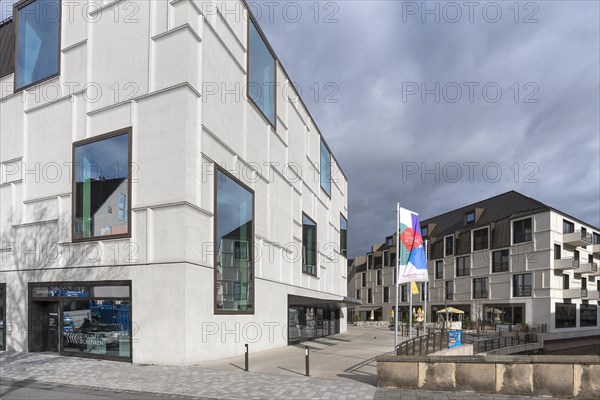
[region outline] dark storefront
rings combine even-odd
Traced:
[[[6,350],[6,330],[5,326],[6,322],[6,283],[0,283],[0,351]]]
[[[63,282],[29,283],[29,352],[57,352],[63,355],[106,359],[131,362],[132,358],[131,287],[131,281],[101,281],[96,282]]]
[[[484,307],[484,318],[485,322],[492,324],[504,323],[505,324],[522,324],[525,320],[525,307],[521,304],[486,304]]]
[[[288,298],[288,344],[293,344],[322,337],[336,334],[340,332],[339,322],[341,316],[341,312],[340,308],[346,305],[342,302],[331,300],[326,300],[289,295]]]

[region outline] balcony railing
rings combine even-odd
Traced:
[[[580,289],[566,289],[564,290],[563,291],[563,298],[570,299],[574,299],[581,298],[583,294],[584,290]],[[587,290],[585,290],[586,294],[587,297]]]
[[[600,243],[598,244],[593,244],[591,249],[593,254],[596,255],[600,255]]]
[[[579,270],[578,269],[577,273],[586,274],[593,276],[600,275],[599,271],[598,270],[598,263],[594,262],[590,262],[586,263],[582,263]]]
[[[592,241],[592,235],[586,232],[583,232],[580,230],[574,232],[563,234],[563,243],[574,247],[581,246],[591,245]]]
[[[558,270],[574,269],[578,269],[580,265],[579,264],[579,260],[574,258],[575,257],[570,257],[566,258],[556,259],[554,261],[554,268]]]

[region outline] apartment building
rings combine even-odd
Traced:
[[[494,323],[518,324],[527,323],[547,324],[548,338],[574,337],[599,334],[598,320],[600,244],[600,229],[565,213],[514,191],[506,193],[421,221],[422,237],[429,241],[428,262],[429,277],[428,320],[435,321],[435,312],[448,305],[465,311],[466,318]],[[373,247],[364,260],[353,263],[348,272],[349,293],[354,293],[362,300],[362,305],[354,308],[355,312],[368,312],[372,309],[384,319],[388,319],[395,303],[395,236],[386,237],[386,242]],[[400,312],[407,311],[409,291],[408,285],[401,285]],[[414,307],[424,307],[424,290],[413,296]]]
[[[247,343],[254,352],[346,330],[347,178],[245,1],[106,1],[90,5],[87,1],[23,0],[14,5],[12,17],[0,23],[0,218],[0,309],[3,321],[0,350],[58,352],[62,355],[111,359],[139,363],[185,365],[242,354]]]

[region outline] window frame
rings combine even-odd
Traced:
[[[511,221],[511,245],[518,245],[520,244],[534,242],[534,222],[533,217],[529,216],[530,217],[526,217],[514,220]],[[531,237],[529,240],[525,240],[518,242],[515,241],[515,223],[520,222],[527,220],[528,218],[531,222]]]
[[[374,302],[373,296],[373,292],[372,288],[368,288],[367,293],[367,303],[369,304],[373,304]]]
[[[555,329],[563,329],[576,328],[577,326],[577,308],[576,304],[572,303],[564,303],[557,302],[555,305],[554,315],[555,315],[554,321]],[[562,326],[557,326],[557,319],[559,314],[557,311],[558,306],[564,306],[565,309],[573,309],[574,307],[574,318],[573,323],[572,325]],[[567,311],[571,311],[573,310],[569,310]]]
[[[456,255],[455,254],[455,240],[454,235],[448,235],[444,236],[444,257],[448,257]],[[452,239],[452,252],[449,254],[448,255],[447,246],[447,239],[450,238]]]
[[[568,220],[563,218],[563,225],[562,233],[565,234],[574,233],[575,231],[575,224],[572,222]],[[570,228],[572,228],[570,231],[566,232],[565,229],[566,225],[567,226]]]
[[[213,221],[213,243],[215,250],[213,256],[213,294],[212,298],[213,304],[213,310],[215,315],[254,315],[256,310],[255,293],[256,280],[255,277],[255,266],[254,253],[256,217],[255,213],[256,205],[255,193],[253,189],[238,179],[218,164],[214,162],[213,203],[214,216]],[[252,310],[222,310],[217,308],[217,295],[218,291],[217,278],[217,262],[218,252],[216,251],[217,233],[217,188],[218,182],[217,173],[219,172],[223,173],[228,178],[249,192],[252,197],[252,242],[247,249],[249,256],[249,261],[251,265],[252,287],[249,294],[250,302],[252,306]]]
[[[562,257],[562,247],[560,244],[554,243],[553,250],[553,260],[560,260]]]
[[[379,286],[383,285],[383,278],[382,269],[378,269],[377,271],[376,269],[376,285]]]
[[[473,278],[473,299],[485,299],[489,298],[489,281],[488,277],[479,277],[477,278]],[[480,289],[481,290],[477,291],[477,286],[476,282],[479,281]],[[485,283],[485,285],[482,284]]]
[[[367,287],[367,272],[362,272],[361,277],[361,286],[362,288]]]
[[[387,303],[391,302],[389,301],[390,295],[389,297],[390,287],[388,286],[384,286],[383,291],[383,303]]]
[[[391,266],[390,251],[388,250],[384,250],[382,254],[382,263],[383,267],[387,267]],[[386,258],[386,253],[387,255],[387,261]]]
[[[428,226],[423,226],[419,228],[421,229],[421,235],[423,239],[426,239],[428,236],[429,235]]]
[[[465,213],[465,225],[473,225],[476,221],[476,215],[475,211],[470,211]],[[471,215],[473,216],[473,220],[471,221],[469,221],[469,216]]]
[[[302,260],[302,273],[311,276],[317,277],[318,275],[318,239],[318,225],[316,221],[315,221],[304,212],[302,212],[302,220],[304,220],[304,216],[305,217],[313,223],[315,227],[315,255],[314,266],[315,270],[314,273],[310,273],[306,271],[305,266],[305,261],[303,257]],[[302,243],[302,248],[304,248],[304,243]],[[304,222],[302,225],[304,226]]]
[[[435,279],[439,279],[443,280],[444,278],[444,265],[443,260],[436,260],[435,262],[434,269]],[[441,265],[441,274],[438,274],[438,266]]]
[[[591,327],[598,326],[598,305],[592,304],[580,304],[579,311],[580,328],[581,327]],[[594,324],[588,323],[589,319],[585,318],[586,319],[582,318],[582,308],[588,308],[590,309],[595,308],[595,312],[589,314],[596,316],[595,322]],[[585,323],[583,322],[586,321]]]
[[[454,281],[450,280],[446,280],[448,281],[445,281],[444,288],[445,293],[444,294],[444,299],[453,301],[454,299]],[[447,289],[451,286],[452,290],[451,292]]]
[[[366,260],[367,267],[367,271],[370,270],[372,270],[374,267],[374,260],[373,253],[369,253],[368,255],[367,253],[367,262]]]
[[[455,277],[461,277],[470,276],[471,266],[470,257],[471,256],[468,255],[464,256],[456,257],[456,262]],[[459,260],[464,260],[467,259],[468,261],[468,266],[465,266],[466,262],[463,263],[463,265],[462,269],[463,273],[459,274]],[[464,273],[465,271],[468,273]]]
[[[248,17],[246,25],[246,50],[246,97],[254,107],[258,110],[260,115],[264,118],[273,129],[277,132],[277,67],[279,62],[277,57],[258,22],[248,9]],[[274,87],[273,91],[274,97],[273,101],[274,103],[274,120],[272,123],[260,107],[250,96],[248,92],[250,85],[250,67],[250,24],[252,23],[265,45],[267,49],[273,58],[274,67]]]
[[[132,238],[132,220],[131,216],[132,200],[132,169],[133,127],[128,127],[88,138],[72,143],[71,190],[71,243],[94,242],[104,240],[108,240],[128,238]],[[88,238],[75,238],[76,202],[76,181],[75,177],[76,171],[76,148],[115,137],[128,133],[128,147],[127,182],[128,180],[127,189],[127,233],[123,233],[90,237]]]
[[[471,230],[471,252],[486,250],[490,250],[490,230],[488,226],[484,227],[483,227]],[[477,232],[484,231],[484,229],[487,233],[487,242],[485,243],[485,247],[476,249],[475,246],[475,233]]]
[[[323,137],[321,135],[320,139],[319,160],[319,184],[322,191],[326,194],[329,199],[331,199],[331,192],[333,179],[332,178],[332,155],[330,150]],[[323,183],[322,176],[323,171],[322,154],[324,150],[327,152],[329,160],[328,175],[328,180],[327,180],[329,187],[329,192],[323,187]]]
[[[521,274],[516,274],[512,275],[512,297],[532,297],[533,293],[533,274],[531,273],[519,273]],[[526,277],[524,276],[529,275],[531,278],[531,284],[529,285],[525,285],[525,280],[523,277],[523,285],[520,285],[524,288],[523,289],[516,290],[517,286],[516,284],[515,286],[515,278],[519,276],[521,276]],[[529,294],[521,294],[524,293],[527,286],[529,286]]]
[[[570,289],[570,277],[568,274],[564,273],[562,275],[562,289],[565,290],[566,290]]]
[[[509,272],[510,270],[510,251],[508,248],[504,249],[493,250],[491,254],[492,254],[491,260],[492,264],[491,266],[492,268],[491,273],[496,273]],[[507,254],[507,258],[508,258],[506,269],[502,269],[496,270],[495,267],[495,256],[493,256],[497,253],[503,253],[504,252],[508,253]],[[500,265],[504,265],[503,264],[502,260]],[[503,258],[502,254],[501,254],[501,258]]]
[[[13,4],[13,19],[15,34],[14,62],[13,85],[13,94],[29,89],[34,86],[60,76],[61,67],[62,29],[63,1],[59,0],[58,33],[58,60],[57,73],[51,75],[19,88],[16,87],[17,83],[18,44],[18,28],[19,24],[18,13],[19,10],[32,4],[38,1],[45,1],[43,0],[21,0]]]
[[[341,213],[340,214],[340,254],[345,258],[347,258],[348,242],[348,221],[346,217]],[[342,219],[345,223],[346,228],[342,230]],[[345,248],[343,248],[342,243],[342,238],[344,238],[345,244]]]

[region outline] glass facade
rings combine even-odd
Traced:
[[[112,135],[102,136],[98,139],[88,140],[74,144],[74,193],[75,201],[73,225],[73,240],[116,236],[129,236],[129,227],[128,202],[130,195],[129,175],[130,137],[129,131],[123,131]]]
[[[216,298],[215,303],[217,312],[252,312],[254,308],[253,242],[254,238],[253,232],[254,204],[253,192],[236,182],[233,178],[218,170],[216,176],[216,205],[215,209],[216,227],[215,233],[216,263],[215,276],[216,286]]]
[[[290,305],[288,308],[288,343],[295,343],[339,333],[339,310],[331,308],[325,308],[314,306],[300,306]]]
[[[248,98],[259,108],[271,125],[275,126],[275,84],[276,80],[275,73],[275,59],[259,32],[253,21],[249,19],[248,24],[248,83],[247,90]]]
[[[322,189],[326,192],[328,196],[331,196],[331,156],[324,142],[321,139],[320,146],[320,184]]]
[[[59,70],[60,51],[59,47],[61,10],[60,0],[36,0],[18,8],[16,12],[17,30],[16,51],[15,89],[18,90],[58,74]]]
[[[303,272],[309,274],[316,276],[317,252],[317,226],[315,222],[303,213],[303,242],[302,246],[303,250]]]
[[[347,236],[348,224],[347,220],[344,216],[340,214],[340,253],[345,257],[347,257]]]

